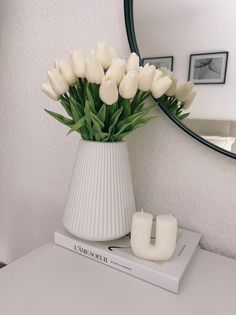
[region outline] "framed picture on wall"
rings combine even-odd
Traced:
[[[160,68],[165,67],[170,70],[173,71],[173,65],[174,57],[172,56],[164,56],[162,57],[153,57],[143,58],[142,60],[142,64],[143,66],[148,63],[151,65],[153,65],[157,68]]]
[[[194,54],[190,55],[189,66],[189,70],[188,79],[195,84],[224,84],[226,80],[227,65],[228,59],[228,52],[227,51],[223,52],[205,53],[198,54]]]

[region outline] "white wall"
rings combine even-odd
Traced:
[[[78,135],[73,135],[66,137],[67,129],[52,119],[43,111],[44,107],[54,110],[58,109],[59,105],[49,100],[40,90],[41,83],[47,80],[46,71],[52,67],[55,60],[68,54],[71,49],[80,48],[86,53],[92,49],[98,40],[107,40],[111,45],[115,46],[119,54],[127,56],[129,50],[127,42],[123,14],[123,4],[121,0],[113,1],[105,0],[101,1],[65,0],[30,0],[16,1],[0,0],[0,39],[1,43],[0,56],[0,90],[1,98],[0,105],[1,109],[0,158],[0,260],[9,262],[44,243],[51,237],[53,232],[60,224],[64,205],[67,188],[70,178],[78,140]]]
[[[0,160],[0,260],[10,262],[46,242],[51,238],[53,232],[60,224],[68,185],[72,169],[78,139],[76,135],[66,136],[67,129],[43,113],[43,106],[55,110],[59,107],[46,98],[39,90],[40,83],[46,79],[46,72],[54,60],[66,54],[71,48],[82,47],[85,52],[89,51],[98,39],[105,39],[115,46],[121,56],[127,56],[129,52],[123,17],[123,4],[121,0],[112,1],[52,0],[35,0],[13,1],[2,0],[0,6],[1,57],[0,62],[1,81],[0,86],[1,98],[0,107],[1,113]],[[236,177],[236,161],[211,150],[198,143],[179,129],[161,113],[160,118],[148,126],[138,131],[129,138],[130,154],[138,209],[142,207],[154,213],[171,212],[177,216],[182,226],[199,230],[204,234],[203,242],[209,248],[236,257],[236,201],[235,197]]]
[[[228,70],[227,69],[226,83],[221,85],[216,84],[210,85],[196,85],[197,96],[191,107],[191,118],[225,120],[236,120],[235,100],[236,96],[235,81],[236,83],[236,42],[233,38],[236,25],[236,4],[234,0],[228,0],[226,6],[223,1],[207,0],[190,0],[183,0],[173,3],[173,0],[149,0],[149,7],[141,0],[134,1],[135,15],[135,27],[141,55],[143,57],[167,56],[174,55],[174,72],[180,81],[188,81],[189,59],[190,54],[229,51]]]

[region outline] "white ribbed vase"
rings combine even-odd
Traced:
[[[126,142],[118,142],[110,143],[87,141],[80,139],[75,166],[69,189],[63,221],[65,228],[74,235],[87,240],[100,241],[111,240],[119,238],[130,232],[133,213],[136,211],[133,190],[129,161],[127,146]]]

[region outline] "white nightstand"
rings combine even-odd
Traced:
[[[103,265],[52,244],[48,244],[0,270],[0,315],[70,315],[74,314],[89,315],[221,315],[236,315],[236,261],[228,258],[199,249],[183,282],[179,295],[167,291]]]

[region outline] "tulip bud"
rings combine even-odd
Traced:
[[[133,70],[138,71],[139,65],[139,58],[137,54],[133,52],[133,53],[130,54],[127,60],[126,67],[126,72],[133,71]]]
[[[83,54],[79,51],[72,51],[71,54],[72,65],[73,71],[77,77],[82,78],[86,77],[85,76],[85,59]]]
[[[116,83],[113,79],[109,79],[107,80],[104,78],[100,86],[99,90],[99,94],[100,98],[105,104],[110,105],[114,104],[118,99],[118,91]]]
[[[171,78],[172,82],[172,83],[170,87],[166,92],[165,94],[168,96],[173,96],[175,93],[177,85],[177,80],[175,76],[173,74]]]
[[[53,100],[57,101],[58,99],[59,101],[59,95],[56,94],[49,83],[43,83],[41,86],[41,90],[49,97]]]
[[[111,79],[115,80],[115,81],[118,86],[125,73],[125,60],[117,58],[118,59],[113,59],[111,66],[108,69],[105,75],[106,79]]]
[[[152,84],[153,80],[156,70],[155,66],[153,65],[146,64],[144,67],[140,67],[139,69],[138,78],[138,89],[144,92],[149,91]]]
[[[48,71],[48,77],[52,87],[55,93],[59,95],[62,95],[68,91],[69,87],[68,83],[67,82],[64,78],[63,76],[57,69],[53,68],[52,70]]]
[[[188,97],[193,88],[193,84],[190,80],[189,82],[183,83],[178,86],[177,87],[175,94],[175,96],[180,102],[184,102]]]
[[[97,59],[96,57],[92,57],[88,58],[90,59],[86,58],[85,65],[85,71],[87,80],[91,83],[101,84],[102,81],[104,76],[104,71],[101,65]]]
[[[156,98],[160,98],[170,87],[172,83],[172,80],[167,76],[166,76],[156,80],[154,80],[152,84],[151,89],[150,88],[152,95]]]
[[[62,74],[64,78],[70,86],[75,84],[77,79],[73,71],[72,65],[72,61],[70,60],[65,60],[61,59],[60,61],[59,59],[58,65],[59,69]]]
[[[184,101],[183,105],[183,109],[185,109],[189,108],[193,101],[196,95],[196,91],[192,90],[189,95],[187,99]]]
[[[110,53],[110,49],[106,42],[102,41],[104,42],[98,42],[95,50],[95,54],[97,58],[101,65],[102,65],[103,69],[107,69],[110,65],[111,63],[112,57]]]
[[[123,78],[121,81],[119,88],[119,92],[122,97],[126,99],[130,99],[134,97],[137,91],[138,83],[138,75],[136,71],[129,71]]]
[[[117,54],[115,49],[114,48],[110,46],[109,49],[110,54],[111,58],[111,61],[114,61],[112,60],[117,58]]]

